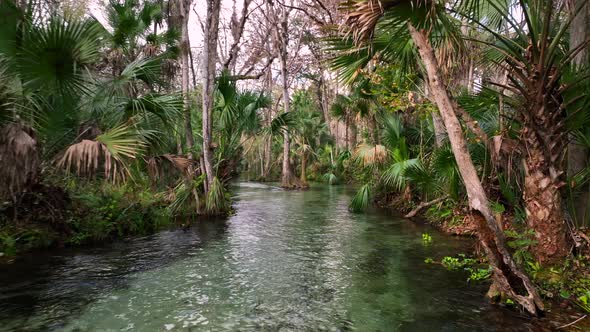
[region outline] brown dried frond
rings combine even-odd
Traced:
[[[386,147],[382,145],[371,145],[363,143],[357,147],[354,154],[354,158],[359,161],[362,162],[363,166],[367,166],[377,164],[381,164],[386,162],[388,157],[388,152]]]
[[[165,155],[151,157],[147,163],[148,173],[152,181],[156,181],[160,179],[165,164],[171,165],[175,169],[181,174],[186,177],[190,177],[193,175],[195,168],[195,161],[187,158],[172,154],[163,154]]]
[[[81,142],[74,144],[67,148],[63,155],[58,162],[58,167],[62,168],[69,172],[74,166],[76,175],[85,176],[94,176],[102,166],[105,178],[110,179],[114,182],[125,179],[129,172],[126,166],[120,158],[113,155],[103,143],[91,140],[82,140]]]
[[[84,139],[93,140],[97,137],[102,134],[102,131],[100,130],[96,121],[86,121],[79,126],[77,134],[77,140],[82,140]]]
[[[353,40],[356,44],[361,44],[362,42],[372,38],[374,31],[379,20],[384,14],[389,9],[399,5],[411,3],[412,0],[348,0],[343,2],[339,8],[346,13],[344,28],[349,30],[347,32],[352,34]],[[422,0],[417,0],[416,5],[421,1]]]
[[[351,34],[355,43],[359,44],[363,41],[370,39],[372,36],[378,21],[384,13],[384,8],[379,0],[356,1],[352,0],[353,1],[347,1],[342,4],[340,8],[347,12],[344,26],[346,26]]]
[[[25,125],[17,123],[12,123],[0,128],[0,199],[5,200],[10,198],[15,199],[16,195],[24,191],[31,185],[36,183],[40,162],[36,135],[33,129]]]

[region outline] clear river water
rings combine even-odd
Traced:
[[[98,246],[54,250],[22,256],[12,264],[0,265],[0,331],[363,331],[538,331],[544,329],[516,313],[487,303],[483,296],[487,285],[468,285],[466,273],[446,271],[441,265],[423,263],[426,256],[436,259],[470,250],[473,240],[445,236],[428,227],[379,211],[353,215],[347,209],[352,193],[351,189],[343,186],[314,186],[308,191],[285,191],[269,185],[253,183],[239,183],[235,189],[235,215],[225,220],[200,221],[190,228],[165,231],[146,237],[134,237]],[[432,244],[422,244],[422,233],[429,233],[433,239]]]

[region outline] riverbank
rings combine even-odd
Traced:
[[[20,198],[17,210],[12,204],[5,204],[0,211],[0,250],[3,260],[7,261],[20,253],[54,247],[69,247],[109,241],[129,235],[147,235],[171,226],[174,222],[171,214],[166,207],[164,194],[146,190],[144,186],[130,184],[118,185],[87,183],[76,182],[69,185],[38,184]]]
[[[564,311],[574,320],[590,313],[590,252],[587,245],[580,248],[565,261],[561,264],[556,266],[544,266],[534,261],[529,251],[530,247],[534,244],[533,234],[517,227],[523,223],[516,220],[517,216],[507,211],[500,205],[496,204],[495,209],[497,219],[502,221],[508,245],[515,260],[534,281],[549,311],[554,310]],[[465,204],[443,200],[416,211],[416,205],[400,196],[388,195],[377,199],[377,205],[404,214],[417,212],[410,220],[426,222],[445,234],[456,236],[476,237],[476,219]],[[485,263],[485,256],[477,245],[471,254],[481,262]],[[459,262],[452,269],[466,259],[459,257],[446,258],[452,262]],[[582,240],[588,239],[588,230],[582,234]],[[586,327],[590,329],[590,323],[584,323]],[[466,266],[470,271],[473,267]]]

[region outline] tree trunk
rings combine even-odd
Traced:
[[[350,149],[351,151],[354,150],[357,144],[357,127],[355,122],[353,121],[352,120],[349,124],[349,137]]]
[[[204,34],[203,65],[202,118],[203,156],[203,169],[206,175],[206,188],[210,188],[214,177],[214,173],[212,159],[211,130],[212,122],[211,115],[213,107],[214,99],[215,69],[217,58],[217,48],[220,7],[221,0],[207,0],[207,15]]]
[[[444,140],[446,137],[446,130],[441,116],[439,110],[433,110],[431,115],[433,123],[434,132],[435,138],[435,143],[436,147],[440,148],[444,144]],[[429,91],[428,83],[424,83],[424,94],[426,98],[431,102],[436,103],[436,102],[432,100],[432,97]]]
[[[348,115],[345,119],[344,123],[345,125],[345,145],[347,149],[348,150],[350,151],[351,150],[350,146],[349,133],[349,122]]]
[[[279,55],[281,68],[283,95],[283,102],[284,112],[287,113],[290,111],[290,94],[288,80],[288,67],[287,63],[288,51],[288,11],[283,7],[281,21],[279,26],[277,26],[279,37],[278,35],[279,47]],[[290,135],[287,129],[285,130],[283,136],[284,140],[283,145],[282,179],[282,187],[287,188],[293,188],[298,186],[297,179],[293,176],[293,172],[291,167],[290,150]]]
[[[268,180],[269,175],[271,170],[272,148],[272,135],[264,136],[264,166],[262,176],[263,180]],[[272,98],[273,86],[274,84],[272,76],[272,71],[270,66],[269,66],[266,73],[267,77],[267,86],[268,96]],[[266,112],[265,118],[266,126],[270,127],[272,122],[274,110],[274,103],[270,103],[272,104],[266,109],[267,113]]]
[[[532,247],[535,259],[542,263],[556,264],[562,261],[562,259],[568,255],[568,243],[566,235],[566,227],[562,207],[562,200],[560,190],[558,183],[560,180],[543,171],[545,160],[544,154],[533,146],[527,146],[527,155],[524,162],[525,166],[524,201],[528,227],[535,231],[536,244]]]
[[[190,89],[189,84],[189,72],[190,64],[189,59],[190,45],[188,27],[188,20],[190,11],[189,11],[192,0],[178,0],[179,4],[181,29],[181,63],[182,77],[181,81],[185,115],[185,130],[187,155],[189,159],[193,159],[193,150],[194,142],[193,131],[191,121],[191,112],[189,94]]]
[[[446,137],[446,131],[445,129],[443,120],[438,110],[433,110],[431,115],[432,115],[433,124],[435,137],[435,145],[439,148],[443,146],[445,137]]]
[[[576,15],[573,19],[570,28],[570,48],[575,48],[590,37],[590,6],[587,0],[576,0],[572,7],[575,8],[581,3],[585,3],[579,13],[572,13],[572,15]],[[587,167],[590,155],[590,151],[572,138],[568,146],[568,163],[567,176],[571,177]],[[590,222],[590,186],[585,186],[579,196],[575,197],[573,201],[573,217],[578,225],[588,225]],[[586,47],[574,57],[573,63],[577,68],[588,64],[588,47]]]
[[[301,169],[300,180],[303,186],[307,186],[306,168],[307,167],[306,152],[304,151],[302,151],[301,158]]]
[[[412,25],[408,24],[411,36],[418,49],[420,57],[426,69],[430,89],[433,97],[439,109],[447,131],[452,150],[454,155],[467,192],[470,207],[481,215],[483,221],[479,223],[478,235],[493,270],[492,278],[494,282],[494,287],[499,289],[525,308],[530,314],[537,315],[539,310],[543,310],[543,304],[534,286],[529,279],[516,265],[506,247],[503,231],[500,224],[494,217],[490,210],[488,200],[469,153],[466,140],[460,123],[456,115],[455,104],[451,99],[441,75],[438,63],[426,31],[418,31]]]

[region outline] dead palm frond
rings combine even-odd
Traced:
[[[164,173],[165,165],[167,164],[173,167],[177,171],[181,174],[186,177],[190,177],[193,175],[195,168],[195,161],[187,158],[172,154],[163,154],[163,155],[151,157],[147,162],[148,173],[152,181],[156,181],[160,179]]]
[[[95,140],[83,140],[68,147],[58,162],[58,167],[62,168],[69,172],[73,167],[76,174],[82,176],[93,176],[102,168],[105,178],[109,179],[115,182],[124,180],[130,174],[127,165],[129,159],[136,159],[143,149],[145,144],[134,136],[133,132],[127,126],[119,126],[97,136]]]
[[[11,198],[14,200],[17,195],[27,189],[27,187],[35,183],[38,174],[40,162],[36,135],[32,128],[18,123],[12,123],[0,128],[0,199],[3,200]]]
[[[357,148],[354,153],[354,159],[361,163],[364,167],[384,164],[388,160],[389,154],[385,146],[381,145],[360,144]]]

